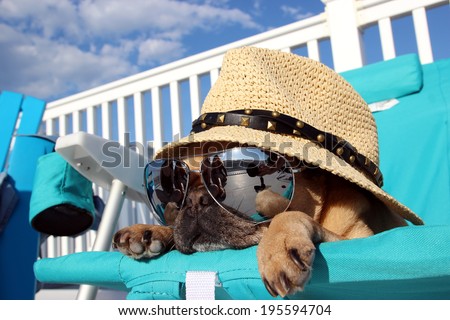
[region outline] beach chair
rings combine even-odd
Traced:
[[[365,100],[380,111],[374,114],[378,126],[381,170],[385,177],[384,189],[420,215],[426,226],[409,226],[387,231],[368,238],[319,244],[313,268],[313,276],[303,291],[286,298],[291,299],[450,299],[450,164],[449,157],[450,135],[450,59],[421,66],[417,55],[406,55],[395,59],[374,64],[342,74],[360,93]],[[153,259],[136,261],[117,252],[107,252],[123,196],[128,196],[138,199],[145,195],[143,188],[143,168],[135,164],[133,168],[118,168],[116,173],[101,165],[104,155],[97,155],[106,140],[83,133],[60,138],[55,149],[83,174],[94,181],[110,186],[112,195],[106,205],[112,207],[110,218],[103,220],[99,232],[103,251],[78,253],[58,258],[42,259],[35,263],[35,274],[40,281],[55,283],[86,284],[128,291],[127,299],[182,299],[192,297],[191,279],[200,279],[206,272],[210,280],[202,290],[212,291],[216,299],[271,299],[259,275],[256,260],[256,246],[241,250],[226,250],[186,255],[173,251]],[[140,156],[130,151],[130,157],[138,164]],[[78,296],[89,300],[95,293]]]
[[[37,257],[39,241],[39,234],[31,228],[28,222],[29,203],[37,159],[42,155],[53,150],[54,142],[37,136],[46,104],[44,101],[12,92],[2,91],[0,97],[0,170],[4,175],[0,203],[3,211],[0,221],[1,225],[0,238],[0,299],[33,299],[35,294],[36,282],[33,271],[33,265]]]

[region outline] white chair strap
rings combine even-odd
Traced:
[[[187,271],[186,274],[186,300],[213,300],[215,299],[216,273],[212,271]]]

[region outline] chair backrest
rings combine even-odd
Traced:
[[[427,225],[450,225],[450,165],[449,156],[450,134],[450,58],[421,66],[418,55],[411,54],[371,65],[341,74],[359,91],[364,99],[370,103],[384,100],[396,104],[391,109],[373,113],[379,130],[380,168],[384,176],[384,189],[402,203],[408,206],[424,220]]]
[[[52,151],[54,143],[34,135],[38,133],[46,103],[41,100],[11,92],[3,91],[0,95],[0,171],[6,171],[12,184],[18,193],[18,201],[14,208],[12,213],[8,218],[0,236],[0,299],[34,299],[36,283],[33,271],[33,264],[36,259],[38,251],[39,237],[38,233],[32,229],[28,222],[29,203],[37,160],[41,155]]]
[[[0,117],[2,124],[0,127],[0,171],[3,171],[7,162],[7,157],[11,148],[10,147],[12,138],[14,133],[19,135],[32,134],[36,134],[38,131],[46,104],[44,101],[29,96],[25,97],[21,94],[5,91],[0,94]]]

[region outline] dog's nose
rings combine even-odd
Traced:
[[[211,196],[208,194],[206,195],[202,195],[199,200],[200,204],[204,205],[204,206],[212,204],[213,200]]]
[[[210,205],[214,203],[214,201],[210,194],[208,192],[203,186],[199,186],[189,190],[186,200],[186,206],[190,207],[199,206],[206,206]]]

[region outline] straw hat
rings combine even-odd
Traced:
[[[198,146],[214,145],[215,142],[224,142],[261,147],[282,153],[288,156],[294,156],[301,160],[330,172],[351,182],[370,192],[392,210],[415,224],[423,224],[422,220],[408,208],[382,190],[382,176],[379,168],[378,139],[375,121],[366,103],[347,81],[335,72],[319,62],[293,54],[272,50],[250,47],[231,50],[225,54],[220,76],[205,99],[200,117],[193,122],[193,130],[189,136],[167,145],[157,152],[157,157],[183,156],[187,149]]]

